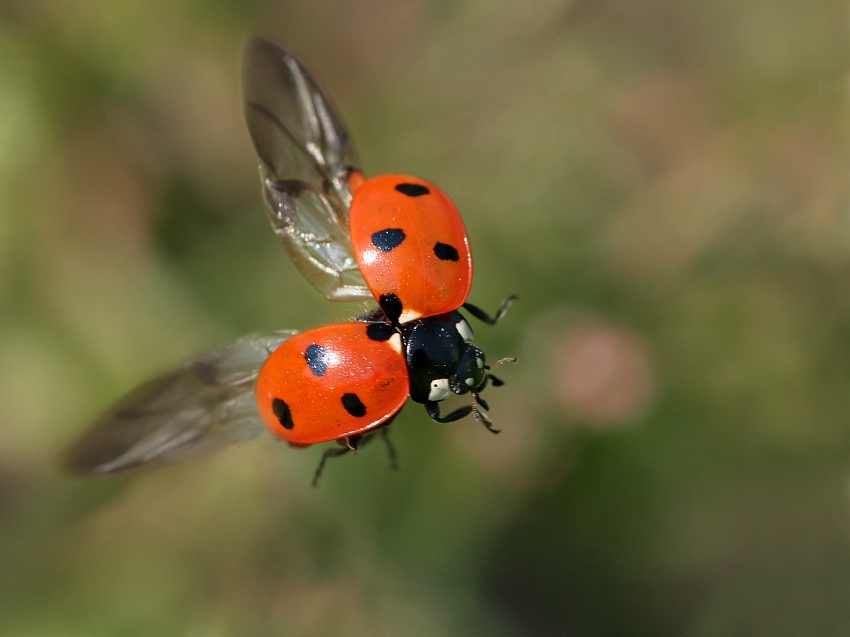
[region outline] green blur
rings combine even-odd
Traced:
[[[561,636],[848,635],[850,631],[850,237],[848,232],[846,6],[776,0],[532,2],[167,2],[39,0],[5,3],[0,14],[0,630],[3,637],[60,636]],[[411,404],[391,427],[401,469],[390,473],[379,444],[330,463],[317,490],[309,485],[322,449],[293,450],[268,437],[175,467],[120,478],[79,480],[61,474],[56,458],[93,417],[125,391],[183,358],[251,331],[310,327],[355,316],[365,308],[326,302],[305,283],[278,245],[264,217],[254,156],[242,118],[238,74],[241,43],[250,32],[264,35],[298,52],[335,99],[351,129],[366,173],[405,172],[431,179],[452,196],[465,218],[477,264],[471,301],[491,312],[512,292],[521,297],[499,326],[472,325],[491,360],[517,355],[519,363],[497,369],[506,386],[486,391],[498,437],[471,420],[440,426]]]

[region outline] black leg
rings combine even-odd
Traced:
[[[325,450],[321,458],[318,466],[314,474],[312,485],[314,487],[318,486],[318,483],[328,459],[342,456],[356,450],[356,447],[347,446],[329,448]]]
[[[398,470],[398,465],[397,458],[395,450],[388,436],[388,428],[383,426],[380,430],[381,439],[383,443],[389,467],[392,470]]]
[[[463,306],[467,311],[481,321],[489,325],[494,325],[500,321],[514,301],[518,298],[517,295],[511,295],[501,303],[495,315],[491,317],[484,311],[478,307],[470,303],[464,303]]]
[[[392,422],[392,418],[378,430],[375,430],[362,434],[351,436],[337,441],[339,447],[330,447],[324,451],[314,475],[312,485],[316,487],[324,469],[326,463],[329,458],[334,458],[343,456],[356,451],[363,447],[379,434],[383,443],[389,466],[389,468],[394,470],[398,468],[396,454],[392,444],[388,436],[388,425]]]
[[[488,372],[487,377],[491,384],[495,387],[503,386],[505,382],[488,371],[494,368],[505,363],[516,363],[518,359],[515,357],[508,357],[499,360],[495,363],[486,367]]]
[[[476,420],[482,423],[487,429],[493,433],[499,433],[500,430],[493,427],[492,423],[483,411],[478,406],[482,402],[477,396],[473,396],[473,404],[461,407],[444,416],[440,414],[439,404],[435,402],[428,402],[424,404],[426,410],[430,418],[437,422],[444,423],[448,423],[455,422],[473,413]],[[486,410],[486,403],[483,405]]]
[[[430,418],[437,422],[444,423],[450,423],[461,419],[469,415],[473,410],[471,406],[465,406],[457,409],[445,416],[440,415],[440,410],[439,403],[430,401],[423,404]]]
[[[486,414],[485,411],[490,409],[488,405],[478,394],[473,393],[472,411],[476,419],[480,422],[491,432],[497,434],[501,431],[493,426],[492,422]]]

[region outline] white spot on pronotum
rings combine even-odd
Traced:
[[[474,379],[470,377],[468,378],[466,378],[464,382],[470,387],[472,387],[474,383]]]
[[[394,351],[400,354],[402,353],[402,342],[400,334],[396,333],[387,341]]]
[[[484,363],[483,359],[479,358],[476,359],[477,367],[480,369],[484,367]]]
[[[407,309],[403,309],[399,318],[399,323],[405,324],[422,317],[422,313],[418,311]]]
[[[471,327],[465,319],[461,319],[456,325],[456,329],[465,342],[472,342],[474,339],[473,333]]]
[[[448,397],[451,393],[448,379],[436,379],[431,382],[431,387],[428,398],[430,401],[437,402],[441,401]]]

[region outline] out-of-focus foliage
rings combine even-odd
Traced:
[[[0,22],[0,635],[44,635],[459,635],[692,635],[846,635],[850,630],[850,243],[847,230],[846,7],[784,0],[605,0],[594,2],[256,1],[33,0],[3,3]],[[253,155],[241,117],[238,70],[241,40],[253,31],[299,51],[335,98],[348,120],[368,172],[405,171],[431,178],[453,196],[465,216],[477,261],[472,301],[492,310],[510,292],[522,298],[498,328],[477,327],[478,338],[492,358],[517,354],[521,364],[500,369],[507,386],[487,393],[501,434],[495,437],[471,421],[438,426],[413,405],[392,426],[402,470],[389,473],[378,445],[330,464],[318,490],[309,485],[321,449],[292,450],[268,438],[188,464],[119,479],[73,480],[56,470],[56,455],[100,409],[147,376],[199,351],[249,331],[313,326],[358,314],[362,308],[327,303],[302,280],[265,225]]]

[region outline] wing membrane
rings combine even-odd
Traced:
[[[185,362],[173,370],[148,382],[127,395],[97,421],[68,451],[65,458],[66,467],[77,473],[117,474],[152,465],[175,462],[256,436],[265,430],[257,412],[253,389],[260,368],[268,356],[296,331],[279,331],[271,333],[250,335]]]
[[[348,213],[352,195],[347,181],[351,171],[357,169],[358,161],[346,127],[334,106],[302,64],[289,52],[265,40],[253,39],[246,44],[243,60],[242,80],[246,122],[259,159],[264,196],[272,226],[295,264],[310,283],[331,300],[364,300],[372,297],[354,260],[348,225]]]

